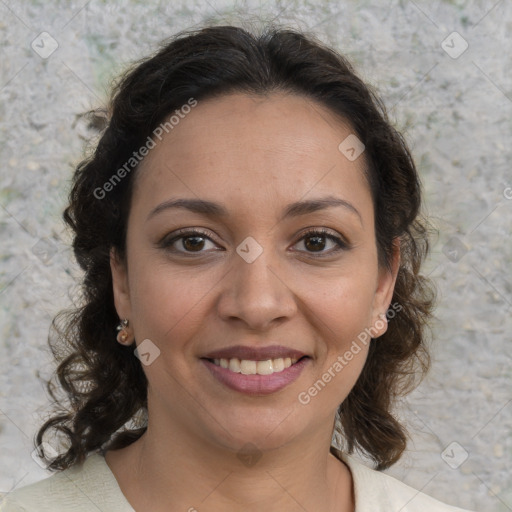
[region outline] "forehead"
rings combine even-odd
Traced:
[[[134,191],[134,201],[154,204],[178,196],[197,197],[228,201],[241,208],[269,209],[269,201],[296,201],[307,196],[316,197],[333,194],[361,203],[361,207],[372,208],[369,189],[364,172],[364,155],[351,162],[338,148],[341,142],[354,133],[350,125],[316,102],[301,96],[281,93],[259,96],[236,93],[199,102],[196,106],[166,133],[144,159],[137,170]]]

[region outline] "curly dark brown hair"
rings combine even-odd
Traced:
[[[209,26],[181,32],[163,43],[155,54],[136,63],[115,82],[98,143],[90,156],[77,165],[69,198],[63,217],[74,233],[73,248],[78,263],[83,270],[82,305],[59,313],[53,321],[49,344],[59,365],[47,384],[47,388],[57,407],[53,414],[40,428],[34,441],[51,471],[63,470],[84,460],[91,451],[123,448],[138,439],[146,430],[146,424],[132,422],[138,413],[147,413],[147,381],[140,362],[133,354],[133,346],[123,346],[116,342],[116,327],[119,321],[114,304],[109,254],[112,247],[124,258],[127,221],[136,167],[106,193],[100,192],[113,176],[145,142],[164,118],[193,98],[198,101],[235,92],[263,95],[276,91],[300,95],[321,105],[348,122],[365,147],[366,172],[374,204],[376,239],[380,264],[390,268],[394,241],[399,237],[401,260],[392,301],[402,306],[377,344],[371,341],[367,359],[359,379],[338,410],[339,424],[336,428],[344,440],[348,453],[358,450],[372,459],[379,470],[387,468],[399,459],[406,446],[407,432],[391,413],[396,399],[413,389],[429,368],[430,360],[426,343],[428,322],[435,302],[435,290],[430,280],[420,274],[420,267],[429,250],[429,224],[420,212],[421,186],[414,162],[403,138],[390,123],[384,105],[371,88],[362,81],[345,58],[310,34],[268,24],[257,34],[236,26]],[[67,443],[66,451],[50,458],[41,443],[50,430]],[[55,377],[64,393],[60,399],[56,394]],[[338,458],[341,454],[334,445],[331,450]]]

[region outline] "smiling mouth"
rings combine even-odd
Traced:
[[[206,359],[215,365],[228,370],[234,373],[240,373],[244,375],[269,375],[281,372],[295,364],[299,361],[308,357],[307,355],[300,358],[291,358],[289,357],[264,360],[250,360],[234,358]]]

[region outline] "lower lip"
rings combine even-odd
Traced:
[[[306,357],[282,371],[267,375],[245,375],[240,373],[236,373],[216,365],[212,362],[206,359],[200,359],[216,379],[226,386],[236,391],[247,394],[254,395],[265,395],[277,392],[296,380],[310,360]]]

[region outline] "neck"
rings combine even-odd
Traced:
[[[252,445],[248,445],[237,453],[178,427],[150,422],[146,433],[138,440],[122,450],[107,453],[106,460],[114,473],[124,494],[135,510],[198,512],[205,509],[211,512],[234,512],[243,507],[243,511],[290,512],[300,511],[317,512],[354,512],[353,486],[350,472],[346,466],[329,452],[331,432],[320,432],[303,440],[296,440],[278,448],[260,452]]]

